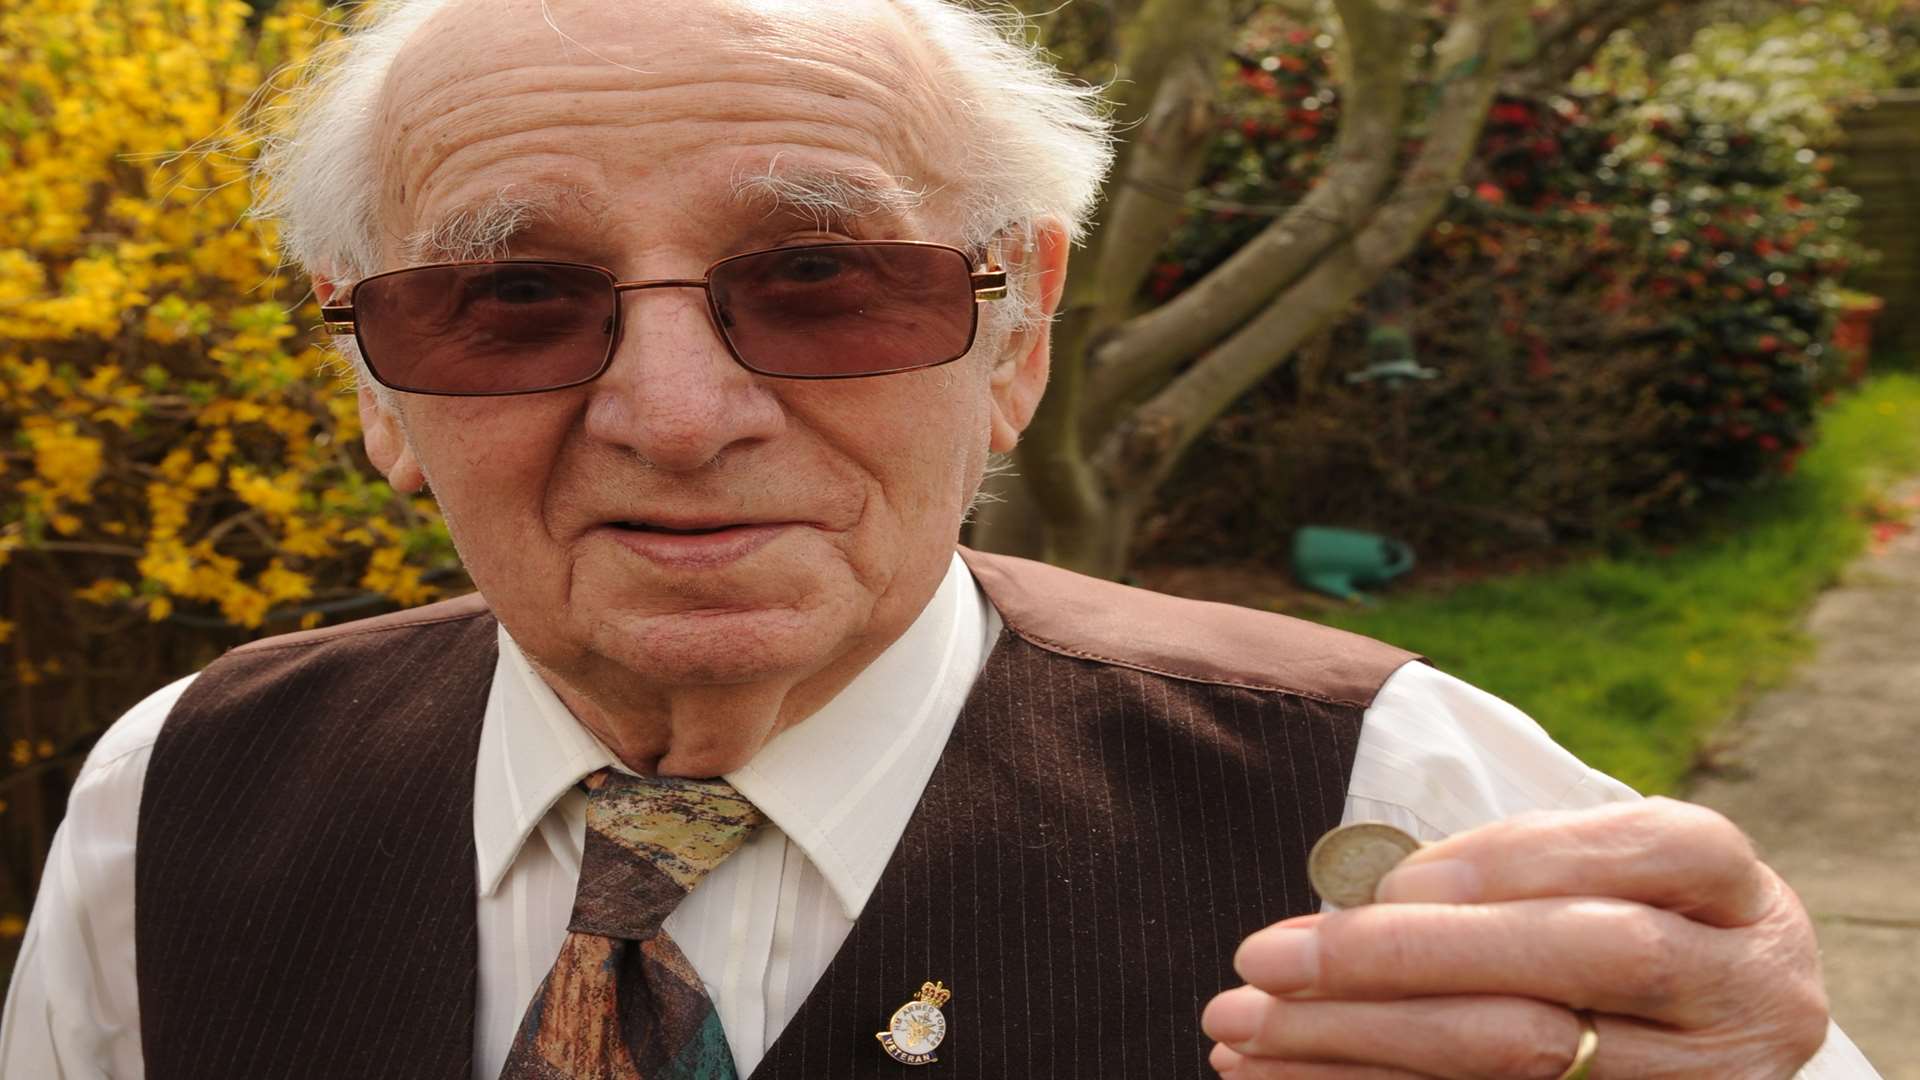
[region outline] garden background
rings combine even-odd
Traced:
[[[1028,31],[1082,78],[1107,84],[1130,135],[1094,241],[1078,257],[1048,409],[969,539],[1166,589],[1286,610],[1392,640],[1519,704],[1586,760],[1651,792],[1673,789],[1748,695],[1780,678],[1806,649],[1795,625],[1811,599],[1857,551],[1906,529],[1915,509],[1891,494],[1920,468],[1920,156],[1920,0],[1730,0],[1726,2],[1085,0],[1036,9]],[[270,226],[248,219],[250,162],[279,132],[296,69],[356,16],[316,0],[12,0],[0,14],[0,756],[0,972],[18,943],[68,784],[107,723],[142,696],[249,638],[373,614],[461,592],[464,580],[431,500],[398,496],[365,464],[351,392],[322,350],[305,279],[280,261]],[[1408,541],[1421,557],[1413,577],[1369,607],[1317,599],[1286,576],[1292,532],[1312,523],[1368,529]]]

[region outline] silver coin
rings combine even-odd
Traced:
[[[1359,823],[1339,827],[1325,834],[1315,845],[1309,855],[1308,865],[1310,880],[1323,899],[1345,908],[1371,903],[1382,878],[1405,858],[1422,846],[1418,840],[1393,826],[1375,823]]]

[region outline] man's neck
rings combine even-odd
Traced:
[[[808,718],[829,702],[890,644],[891,639],[846,653],[827,668],[798,679],[744,684],[679,686],[612,699],[583,692],[564,677],[527,658],[575,718],[605,746],[621,764],[637,774],[705,778],[718,776],[746,765],[776,735]]]

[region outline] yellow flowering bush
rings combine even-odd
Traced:
[[[247,636],[427,601],[457,573],[443,526],[430,501],[397,496],[360,457],[355,401],[318,345],[317,316],[302,276],[280,262],[271,230],[246,219],[254,132],[284,94],[273,74],[299,62],[335,29],[322,0],[285,0],[262,17],[240,0],[8,0],[0,6],[0,535],[0,803],[17,823],[4,865],[31,880],[68,771],[106,722],[136,698]]]

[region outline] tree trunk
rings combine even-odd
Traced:
[[[1085,413],[1088,344],[1126,317],[1157,252],[1178,223],[1183,197],[1166,198],[1166,189],[1182,193],[1197,180],[1213,131],[1211,109],[1218,80],[1216,66],[1228,45],[1232,22],[1228,0],[1144,0],[1128,27],[1115,81],[1133,91],[1113,117],[1118,129],[1129,133],[1104,194],[1105,214],[1075,258],[1052,334],[1054,362],[1049,388],[1016,455],[1016,474],[996,477],[988,488],[1002,499],[979,507],[970,535],[980,546],[1088,570],[1116,564],[1091,541],[1113,525],[1112,494],[1093,470],[1079,420]]]
[[[1018,454],[1018,474],[993,481],[1004,501],[983,507],[971,535],[981,547],[1041,558],[1089,574],[1115,578],[1125,571],[1139,523],[1157,491],[1212,422],[1307,340],[1342,317],[1358,297],[1409,254],[1441,215],[1469,160],[1525,19],[1526,0],[1461,0],[1425,71],[1415,74],[1408,60],[1415,24],[1399,4],[1378,0],[1333,0],[1345,36],[1343,111],[1333,161],[1316,190],[1249,245],[1172,302],[1142,314],[1130,311],[1142,279],[1180,217],[1176,193],[1197,182],[1208,139],[1221,43],[1221,0],[1145,0],[1116,84],[1133,86],[1152,106],[1120,110],[1134,132],[1109,187],[1105,221],[1076,259],[1054,335],[1054,381]],[[1415,88],[1423,85],[1432,93],[1424,137],[1410,160],[1400,161]],[[1575,24],[1552,26],[1552,55],[1560,61],[1589,43]],[[1581,17],[1611,26],[1616,0],[1588,0]],[[1619,0],[1620,6],[1641,10],[1659,0]]]
[[[1050,521],[1047,533],[1046,560],[1054,565],[1092,576],[1115,580],[1121,578],[1129,566],[1138,526],[1146,504],[1137,501],[1105,500],[1097,517],[1068,525]]]
[[[963,534],[964,542],[977,549],[1036,559],[1044,558],[1046,551],[1046,516],[1032,489],[1019,474],[1017,468],[989,475],[982,486],[983,498],[978,501]]]

